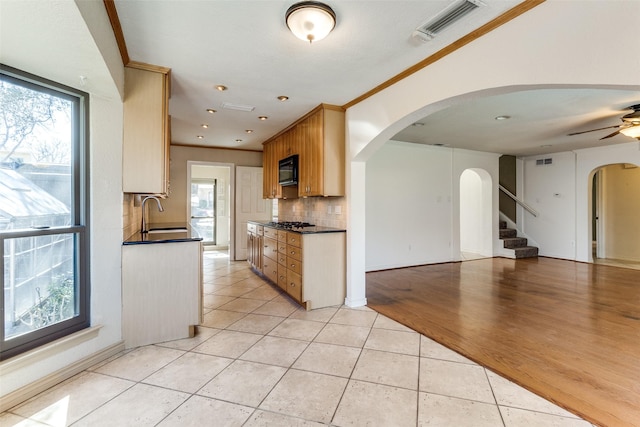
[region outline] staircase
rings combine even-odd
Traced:
[[[503,243],[504,248],[510,249],[514,250],[515,259],[537,257],[538,255],[538,248],[533,246],[528,246],[528,242],[527,238],[517,236],[517,230],[509,228],[508,229],[506,221],[499,221],[499,236]]]

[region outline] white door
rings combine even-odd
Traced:
[[[247,256],[247,222],[250,220],[267,221],[271,221],[272,205],[271,199],[262,199],[263,171],[262,167],[256,167],[236,166],[236,193],[235,243],[234,260],[245,260]]]

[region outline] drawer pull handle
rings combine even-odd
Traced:
[[[293,283],[290,284],[291,287],[295,287],[295,284]]]
[[[295,251],[291,251],[290,254],[293,254],[291,255],[295,254]]]

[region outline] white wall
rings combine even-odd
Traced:
[[[83,2],[81,12],[73,1],[34,1],[29,2],[0,2],[1,14],[2,62],[10,66],[90,92],[90,217],[91,326],[102,326],[97,332],[77,341],[57,347],[46,345],[39,348],[39,357],[18,356],[0,363],[2,382],[1,393],[3,398],[17,389],[70,367],[85,358],[118,345],[121,341],[121,282],[122,192],[121,187],[122,167],[122,127],[123,113],[121,95],[123,87],[123,68],[112,32],[102,30],[110,27],[103,2]],[[87,79],[85,87],[80,85],[79,75],[85,75]]]
[[[499,156],[493,154],[393,141],[389,141],[369,159],[366,165],[366,271],[450,261],[460,259],[460,177],[465,169],[473,168],[485,173],[485,181],[497,180]],[[497,239],[490,238],[497,235],[497,218],[490,217],[479,220],[488,227],[489,245],[481,249],[493,255],[493,244]],[[490,206],[497,206],[497,193],[490,185],[484,188]]]
[[[390,141],[371,157],[367,163],[366,176],[366,271],[447,261],[452,260],[452,186],[451,182],[453,153],[451,149],[427,146],[402,142]]]
[[[522,172],[518,178],[518,193],[519,197],[538,212],[538,218],[520,208],[517,209],[518,223],[522,227],[522,231],[535,240],[539,248],[539,255],[568,259],[575,259],[576,239],[576,225],[575,221],[576,209],[576,174],[575,154],[571,152],[565,152],[539,156],[526,157],[522,159]],[[552,158],[552,165],[536,165],[536,160]]]
[[[483,234],[483,202],[482,181],[479,174],[470,169],[463,172],[460,178],[460,246],[461,252],[467,252],[479,254],[482,252]]]
[[[625,163],[640,164],[640,150],[637,141],[611,146],[523,158],[519,166],[519,193],[526,202],[539,212],[537,219],[519,209],[519,222],[523,227],[523,231],[537,242],[541,255],[587,262],[592,261],[592,231],[591,227],[592,179],[596,169],[610,164]],[[540,158],[553,158],[553,165],[536,166],[534,161]],[[634,246],[637,241],[631,232],[627,236]]]

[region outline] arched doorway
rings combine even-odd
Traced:
[[[592,258],[594,263],[640,268],[640,248],[637,244],[640,233],[640,194],[636,191],[640,184],[640,168],[633,164],[621,163],[605,165],[597,169],[592,173],[591,183],[591,204],[590,209],[593,247]]]
[[[493,251],[492,242],[492,204],[491,175],[484,170],[472,168],[464,170],[460,177],[460,256],[462,260],[466,260],[492,256]]]

